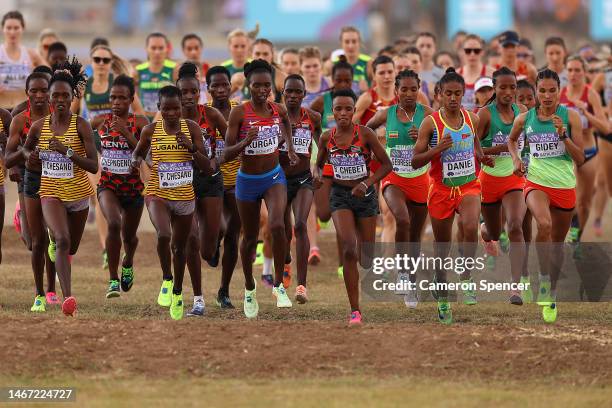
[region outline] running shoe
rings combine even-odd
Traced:
[[[547,276],[541,276],[540,279],[540,284],[539,291],[537,299],[537,305],[544,306],[549,305],[552,303],[550,278]]]
[[[263,248],[264,244],[263,241],[259,241],[256,248],[255,259],[253,263],[255,265],[263,265],[264,256],[263,253]]]
[[[483,223],[480,224],[481,237],[485,251],[487,255],[495,257],[499,256],[499,248],[498,241],[486,241],[482,238],[484,234],[483,233],[483,229],[486,229],[486,225]]]
[[[407,308],[414,309],[416,308],[418,304],[417,291],[415,290],[409,289],[404,296],[404,302]]]
[[[291,264],[285,264],[283,274],[283,286],[287,289],[290,287],[291,283]]]
[[[71,296],[70,296],[66,298],[65,298],[62,304],[62,312],[67,316],[74,316],[75,313],[77,309],[77,303],[75,298]]]
[[[172,296],[173,280],[163,280],[158,297],[157,303],[163,307],[170,307],[172,303]]]
[[[21,225],[20,214],[20,204],[18,200],[16,203],[14,212],[13,217],[13,224],[16,231],[20,236],[22,231]]]
[[[49,304],[60,304],[60,301],[57,296],[55,292],[47,292],[46,295],[46,303]]]
[[[262,282],[265,287],[272,288],[274,285],[273,278],[271,274],[266,275],[262,274],[261,279]]]
[[[473,305],[477,304],[476,294],[476,290],[472,289],[474,283],[472,278],[468,278],[470,279],[460,281],[462,282],[462,283],[470,285],[468,289],[463,289],[462,287],[463,299],[463,303],[466,305]]]
[[[439,298],[437,306],[438,314],[438,318],[440,323],[448,325],[452,324],[452,312],[450,303],[445,299]]]
[[[120,296],[120,284],[119,280],[115,280],[113,279],[109,281],[109,285],[106,294],[106,298],[108,299],[118,297]]]
[[[567,243],[574,244],[578,242],[579,242],[580,229],[577,227],[570,227],[570,228],[566,237],[565,242]]]
[[[344,277],[343,270],[343,266],[339,266],[337,270],[337,275],[339,279],[343,279]]]
[[[259,308],[258,303],[256,297],[256,287],[252,290],[247,290],[245,287],[245,293],[243,307],[244,313],[247,318],[252,319],[257,317]]]
[[[349,325],[358,325],[362,324],[362,316],[360,312],[361,311],[354,311],[350,313]]]
[[[171,295],[170,314],[171,318],[175,320],[179,320],[183,318],[184,308],[184,304],[182,294],[176,294],[172,293]]]
[[[134,273],[133,266],[127,267],[123,267],[122,265],[121,278],[121,290],[125,292],[129,291],[133,285],[134,277]]]
[[[209,266],[214,268],[218,266],[220,258],[220,253],[221,239],[218,239],[217,242],[216,250],[212,258],[208,261],[207,262]]]
[[[525,303],[532,303],[533,301],[533,295],[531,287],[531,283],[529,277],[527,276],[521,276],[520,281],[520,283],[524,285],[524,286],[528,288],[526,289],[521,290],[521,297]]]
[[[506,231],[502,231],[500,234],[499,240],[500,248],[501,249],[503,253],[508,253],[510,245],[510,242],[509,237]]]
[[[317,265],[321,262],[321,257],[320,252],[318,247],[312,247],[309,254],[308,263],[310,265]]]
[[[558,310],[557,312],[556,302],[551,302],[550,304],[546,305],[542,308],[542,314],[543,320],[547,323],[552,323],[556,322]]]
[[[37,295],[34,300],[34,302],[31,308],[31,312],[45,312],[46,310],[45,306],[46,304],[46,300],[44,296]]]
[[[292,304],[288,296],[284,287],[285,286],[281,284],[280,283],[278,287],[273,287],[272,292],[273,294],[276,298],[276,304],[278,308],[291,308]]]
[[[53,241],[50,234],[49,235],[48,254],[50,260],[54,263],[56,262],[56,245],[55,241]]]
[[[235,308],[231,302],[231,300],[227,292],[228,291],[222,290],[224,289],[219,289],[218,294],[215,300],[216,305],[222,309],[233,309]]]
[[[331,220],[325,221],[320,220],[322,219],[317,218],[318,224],[319,225],[321,229],[327,229],[329,227],[330,221]]]
[[[595,219],[593,225],[594,233],[596,237],[602,237],[603,235],[603,229],[601,219]]]
[[[102,255],[102,269],[106,270],[107,268],[108,270],[108,255],[106,250],[103,250]]]
[[[523,300],[517,290],[516,294],[514,291],[511,295],[509,299],[510,304],[516,305],[520,306],[523,305]]]
[[[492,256],[489,255],[485,253],[485,262],[487,270],[493,271],[496,267],[496,257]]]
[[[200,299],[196,300],[198,301],[194,301],[192,309],[187,313],[187,316],[190,317],[199,316],[203,316],[205,312],[205,304],[204,300]]]
[[[299,304],[303,304],[307,303],[308,300],[307,291],[306,287],[302,285],[298,285],[296,288],[295,295],[295,299]]]

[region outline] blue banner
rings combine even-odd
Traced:
[[[352,25],[360,29],[363,39],[367,39],[366,20],[368,9],[368,0],[246,0],[245,28],[253,27],[256,23],[260,23],[260,32],[259,36],[274,41],[297,41],[301,42],[314,41],[337,41],[341,26]]]
[[[605,40],[612,39],[612,0],[590,0],[590,33],[592,38],[596,40]]]
[[[512,28],[513,24],[512,0],[447,0],[447,32],[450,39],[457,32],[461,30],[476,34],[487,40],[504,31]]]

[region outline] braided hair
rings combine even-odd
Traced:
[[[82,70],[82,65],[74,55],[71,60],[64,61],[54,65],[53,70],[54,72],[49,83],[49,88],[56,82],[64,82],[70,85],[74,96],[81,98],[81,89],[83,89],[87,81],[87,77]]]
[[[272,75],[272,66],[266,61],[262,59],[257,59],[250,62],[246,63],[244,67],[244,75],[248,80],[252,74],[261,72],[266,73],[266,72]]]
[[[400,71],[395,78],[395,85],[396,89],[399,88],[401,80],[405,78],[411,78],[415,79],[417,83],[417,87],[420,88],[420,79],[415,71],[407,69]]]
[[[513,76],[516,80],[516,75],[514,71],[505,66],[504,66],[499,69],[493,72],[492,77],[493,87],[495,88],[497,82],[497,78],[500,76]],[[483,106],[485,106],[490,104],[496,100],[496,93],[494,92],[492,96],[487,100]]]
[[[462,87],[465,91],[465,81],[463,77],[459,74],[456,71],[453,67],[449,67],[446,71],[445,73],[439,81],[440,91],[444,86],[445,84],[453,82],[458,83],[462,86]]]

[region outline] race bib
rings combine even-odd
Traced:
[[[30,73],[30,69],[27,65],[6,63],[7,64],[0,64],[0,85],[8,90],[23,90],[24,85],[27,78]]]
[[[466,176],[475,174],[475,160],[472,151],[454,152],[445,151],[442,156],[443,172],[443,178],[450,178]]]
[[[212,150],[210,142],[210,139],[209,139],[205,137],[203,140],[204,148],[206,157],[210,159],[212,158]]]
[[[41,160],[42,170],[42,176],[51,178],[64,179],[74,178],[73,162],[68,158],[66,156],[54,151],[40,151],[39,156]]]
[[[356,180],[364,178],[368,176],[368,170],[364,158],[358,154],[353,154],[351,155],[337,155],[330,157],[330,162],[333,168],[334,178],[341,180]]]
[[[294,149],[297,154],[304,154],[306,155],[310,153],[310,146],[312,138],[310,129],[300,128],[296,128],[293,134],[292,139]],[[285,142],[278,150],[287,151],[287,147]]]
[[[493,135],[492,144],[493,147],[501,145],[507,145],[508,139],[508,135],[498,132],[497,134]],[[518,143],[518,148],[519,154],[523,150],[524,146],[524,138],[519,136]],[[499,157],[510,157],[509,151],[499,152]]]
[[[280,130],[279,125],[277,124],[270,126],[263,126],[259,127],[258,136],[244,149],[244,154],[249,155],[265,155],[274,153],[278,147]]]
[[[142,102],[143,108],[145,112],[157,112],[158,110],[157,104],[159,100],[159,98],[157,92],[142,92]]]
[[[126,175],[131,173],[131,150],[122,150],[102,149],[102,155],[100,164],[102,171],[109,172],[115,174]]]
[[[186,162],[161,162],[158,166],[159,186],[164,189],[169,188],[174,188],[192,184],[193,178],[193,166],[191,161]]]
[[[390,149],[390,157],[394,173],[410,173],[414,171],[411,165],[411,161],[413,156],[414,146],[412,145],[399,145]]]
[[[563,156],[566,152],[564,143],[561,141],[556,133],[541,133],[537,134],[529,134],[529,144],[531,155],[535,158],[550,158]]]
[[[215,154],[217,158],[220,158],[222,156],[225,146],[225,141],[221,139],[217,139],[215,145]]]

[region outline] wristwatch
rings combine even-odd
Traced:
[[[74,150],[72,148],[68,148],[66,152],[65,156],[70,159],[71,158],[72,158],[74,154]]]

